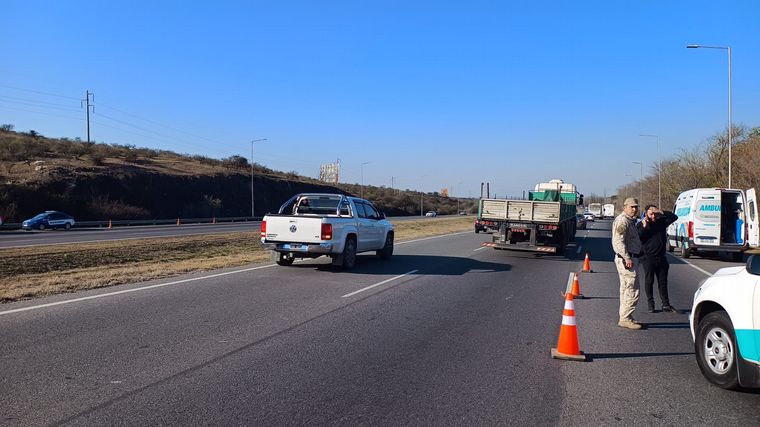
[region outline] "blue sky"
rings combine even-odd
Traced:
[[[646,174],[657,159],[656,141],[638,134],[660,134],[663,158],[693,147],[727,127],[727,56],[725,50],[685,49],[691,43],[733,47],[733,122],[760,127],[760,43],[760,1],[646,1],[528,2],[362,1],[242,2],[130,1],[117,2],[5,0],[0,17],[0,122],[55,137],[87,137],[81,100],[86,90],[96,93],[90,134],[98,142],[132,144],[220,158],[235,154],[250,156],[250,140],[268,138],[255,146],[255,161],[272,168],[316,177],[320,163],[342,160],[342,181],[359,183],[362,163],[365,184],[390,186],[392,177],[397,187],[433,191],[451,187],[455,196],[478,196],[480,182],[487,181],[497,196],[518,195],[540,181],[558,177],[577,184],[582,193],[610,194],[640,172],[634,161],[644,161]]]

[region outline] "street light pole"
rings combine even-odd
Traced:
[[[643,160],[642,162],[638,162],[634,161],[633,164],[637,164],[640,165],[640,177],[639,188],[640,192],[639,203],[643,203]]]
[[[658,184],[658,207],[662,210],[661,191],[661,167],[660,144],[660,138],[658,135],[644,134],[640,134],[639,137],[652,137],[656,138],[657,142],[657,162]]]
[[[254,186],[254,166],[253,168],[254,162],[253,157],[254,149],[253,147],[255,142],[259,142],[266,141],[266,137],[261,139],[256,139],[251,141],[251,199],[251,214],[252,220],[255,215],[255,209]]]
[[[364,198],[363,193],[363,166],[366,164],[372,163],[370,162],[364,162],[362,163],[361,164],[361,196],[362,200]]]
[[[732,184],[732,55],[730,46],[712,46],[692,45],[694,44],[685,46],[688,48],[699,48],[716,49],[727,50],[728,56],[728,188],[731,188]]]

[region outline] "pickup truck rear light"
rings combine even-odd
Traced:
[[[323,223],[322,225],[321,223],[321,240],[332,240],[332,224]]]
[[[693,239],[694,235],[693,225],[693,221],[689,221],[688,224],[687,230],[688,234],[689,239]]]
[[[266,236],[266,222],[264,219],[261,223],[261,238],[265,238]]]

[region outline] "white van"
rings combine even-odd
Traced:
[[[613,204],[604,204],[602,208],[603,213],[602,214],[603,218],[608,219],[614,218],[615,216],[615,205]]]
[[[743,251],[750,247],[759,246],[758,225],[758,209],[755,189],[747,190],[746,195],[741,189],[700,188],[686,191],[680,194],[673,210],[679,219],[667,228],[667,247],[671,253],[675,247],[680,248],[683,257],[688,258],[694,253],[712,251],[734,252],[736,258],[740,259]]]

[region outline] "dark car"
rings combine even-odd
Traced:
[[[74,225],[75,221],[72,216],[62,212],[54,211],[47,211],[42,213],[41,213],[30,219],[24,220],[21,227],[25,230],[31,230],[36,229],[43,230],[48,229],[63,228],[68,230]]]

